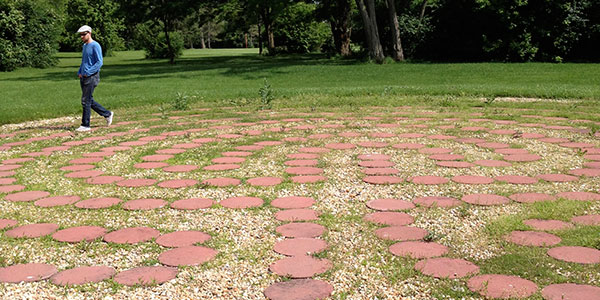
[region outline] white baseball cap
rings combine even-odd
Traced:
[[[90,33],[92,32],[92,28],[90,26],[86,25],[85,25],[81,27],[80,27],[77,32],[78,33],[86,32],[90,32]]]

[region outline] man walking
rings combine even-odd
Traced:
[[[92,39],[91,33],[92,31],[91,27],[84,25],[77,31],[84,44],[82,54],[82,62],[78,72],[82,94],[81,103],[83,108],[82,121],[81,126],[75,130],[80,132],[91,131],[90,123],[91,108],[106,119],[107,126],[111,125],[113,119],[114,113],[106,109],[94,100],[93,95],[94,90],[100,81],[99,74],[100,69],[103,63],[102,52],[100,44]]]

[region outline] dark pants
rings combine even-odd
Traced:
[[[80,84],[82,92],[81,104],[83,108],[82,121],[81,126],[90,127],[90,117],[92,109],[100,115],[104,117],[110,117],[110,112],[101,105],[95,101],[93,97],[93,93],[95,88],[98,84],[100,80],[99,73],[93,75],[88,77],[82,77],[80,80]]]

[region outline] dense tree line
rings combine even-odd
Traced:
[[[79,39],[74,33],[79,26],[87,24],[94,28],[94,38],[100,42],[108,56],[113,50],[144,49],[148,58],[169,58],[171,63],[187,48],[257,47],[262,54],[323,52],[343,57],[366,57],[378,62],[389,60],[402,61],[406,59],[432,61],[597,61],[600,57],[594,46],[600,38],[600,1],[594,0],[301,0],[217,0],[207,1],[185,0],[0,0],[0,70],[11,70],[22,66],[44,67],[56,63],[53,54],[57,51],[78,51],[81,47]]]

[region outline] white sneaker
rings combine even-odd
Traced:
[[[82,132],[90,131],[91,129],[90,127],[80,126],[80,127],[75,130],[75,131]]]
[[[110,115],[104,119],[106,119],[107,126],[110,126],[111,125],[113,120],[114,112],[111,111]]]

